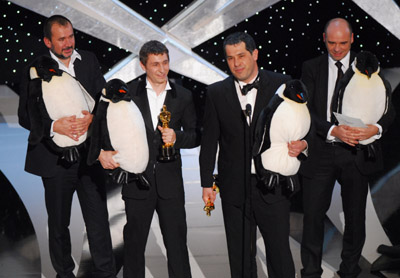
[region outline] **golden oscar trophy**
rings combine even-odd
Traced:
[[[159,161],[164,162],[172,161],[176,159],[177,158],[177,154],[175,152],[174,144],[172,143],[164,143],[161,147],[161,153],[158,158]],[[162,111],[161,112],[159,116],[163,128],[168,128],[171,117],[171,113],[170,112],[166,110],[166,105],[163,105]]]
[[[210,199],[209,198],[206,204],[203,209],[206,213],[207,216],[211,216],[211,210],[212,212],[215,208],[215,206],[213,202],[212,203]],[[218,175],[216,174],[213,175],[214,181],[212,188],[216,193],[217,194],[219,193],[218,180]]]

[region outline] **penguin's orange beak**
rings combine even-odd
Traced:
[[[304,96],[303,93],[299,93],[295,95],[301,100],[304,100]]]
[[[121,90],[120,88],[119,93],[124,93],[122,94],[127,93],[127,91],[122,89]]]

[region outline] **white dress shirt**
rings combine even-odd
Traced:
[[[248,83],[247,83],[240,81],[235,82],[236,91],[238,96],[238,97],[242,110],[246,110],[246,105],[249,104],[251,105],[251,110],[252,112],[250,118],[246,117],[248,124],[250,124],[249,122],[253,117],[255,104],[257,93],[258,90],[255,88],[251,89],[245,96],[241,94],[241,89],[244,85],[249,84],[250,84],[255,81],[258,76],[257,74],[257,76]],[[254,174],[256,173],[254,163],[254,159],[252,159],[251,166],[251,173]]]
[[[149,104],[151,115],[152,122],[153,124],[154,130],[156,130],[158,123],[159,119],[159,115],[161,111],[164,104],[167,91],[167,90],[171,90],[171,88],[168,79],[164,90],[158,96],[157,94],[153,88],[148,80],[146,78],[146,87]],[[168,106],[167,109],[168,111]]]

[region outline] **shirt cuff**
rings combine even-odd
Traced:
[[[306,140],[300,140],[303,141],[306,143],[306,147],[302,152],[304,155],[308,157],[308,144]]]
[[[50,136],[51,138],[54,137],[55,133],[54,134],[53,126],[55,121],[52,121],[50,131]]]
[[[379,130],[377,134],[372,137],[375,139],[380,139],[382,135],[382,127],[378,124],[373,124],[377,127],[378,127]]]
[[[335,139],[335,137],[331,135],[331,133],[334,127],[336,127],[336,125],[332,125],[328,132],[327,137],[326,136],[327,141],[334,141]]]

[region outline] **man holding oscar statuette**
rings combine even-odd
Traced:
[[[123,277],[145,278],[145,250],[154,211],[158,213],[159,223],[167,253],[168,265],[168,277],[174,277],[187,278],[191,276],[187,246],[187,229],[185,207],[184,188],[182,176],[180,148],[192,148],[198,146],[199,142],[196,126],[196,113],[191,92],[184,88],[169,81],[168,77],[169,67],[169,52],[165,45],[157,41],[149,41],[144,44],[139,52],[140,60],[140,65],[146,73],[145,79],[128,83],[129,90],[144,119],[149,150],[149,163],[144,173],[150,184],[150,188],[143,188],[137,181],[123,185],[122,194],[125,205],[127,220],[124,230],[124,260]],[[112,169],[119,166],[112,158],[115,152],[102,152],[99,158],[104,168]]]
[[[289,245],[289,214],[290,202],[287,196],[279,190],[266,192],[260,183],[252,163],[251,153],[252,147],[251,135],[261,111],[268,103],[280,86],[291,78],[281,74],[259,69],[257,64],[258,50],[252,37],[246,33],[238,32],[230,35],[224,40],[224,49],[227,62],[232,75],[221,81],[210,85],[207,92],[200,155],[201,184],[203,188],[203,200],[207,207],[208,201],[214,202],[216,193],[212,188],[214,181],[213,175],[218,147],[218,178],[225,229],[227,240],[231,277],[257,277],[256,259],[256,230],[258,226],[265,242],[266,250],[266,259],[268,267],[268,278],[292,278],[296,275]],[[305,149],[307,144],[303,141],[294,141],[288,144],[288,149],[291,156],[296,157]]]

